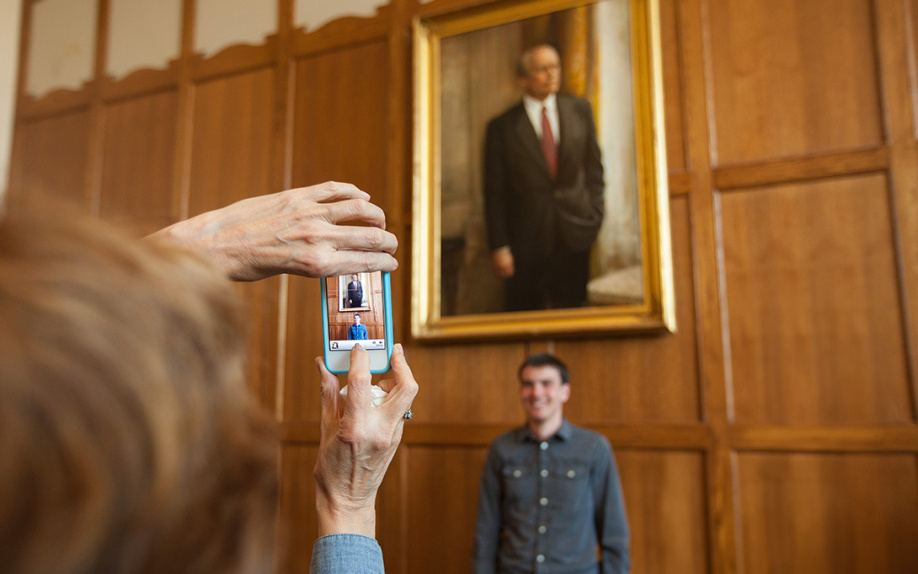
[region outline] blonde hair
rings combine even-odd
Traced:
[[[5,573],[88,573],[267,572],[274,568],[271,553],[277,492],[276,424],[254,404],[243,381],[243,322],[234,290],[225,277],[198,257],[171,246],[136,239],[96,221],[56,209],[49,216],[47,206],[0,219],[0,562]]]

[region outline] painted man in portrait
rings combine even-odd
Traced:
[[[497,276],[506,280],[506,311],[516,311],[579,307],[586,304],[590,251],[599,231],[604,211],[604,187],[603,170],[592,109],[586,100],[558,93],[561,82],[561,59],[556,49],[544,43],[525,51],[518,64],[517,80],[524,93],[522,101],[491,121],[488,125],[485,146],[484,198],[487,230],[493,268]]]

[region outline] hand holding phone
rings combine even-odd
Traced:
[[[355,345],[361,345],[370,355],[370,373],[383,373],[388,371],[393,346],[390,277],[389,273],[374,272],[350,274],[321,279],[321,293],[325,366],[331,372],[337,374],[347,373],[349,369],[350,351]]]

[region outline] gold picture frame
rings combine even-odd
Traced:
[[[675,332],[675,319],[664,133],[658,0],[511,0],[449,13],[417,18],[414,23],[414,102],[415,106],[411,328],[414,337],[423,341],[589,334],[603,332]],[[515,72],[520,54],[529,46],[548,43],[560,54],[562,90],[591,103],[604,174],[602,226],[590,250],[589,277],[583,306],[507,311],[513,294],[491,270],[482,179],[484,142],[490,117],[521,100]],[[560,149],[565,148],[565,126],[560,127]]]

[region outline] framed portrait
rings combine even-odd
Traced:
[[[355,274],[342,275],[337,278],[338,301],[338,312],[348,312],[367,311],[371,310],[371,302],[373,290],[370,273],[353,273]]]
[[[421,341],[550,335],[577,335],[598,332],[675,331],[675,319],[669,224],[657,0],[509,0],[414,20],[415,93],[412,334]]]

